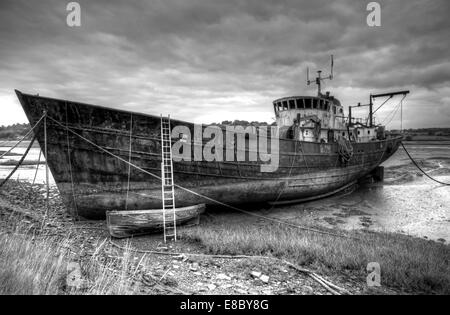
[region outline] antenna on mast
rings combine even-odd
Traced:
[[[333,72],[334,64],[334,57],[335,56],[331,55],[331,72],[329,76],[323,77],[321,75],[322,71],[320,70],[317,71],[318,76],[316,77],[315,82],[318,86],[318,95],[319,97],[322,96],[321,91],[321,84],[323,80],[332,80],[334,76]],[[309,78],[309,67],[307,67],[307,85],[310,85],[313,81],[312,82]]]
[[[309,67],[307,67],[307,85],[310,85],[311,83],[311,81],[309,79]]]
[[[333,53],[331,56],[331,69],[330,80],[333,79],[333,74],[334,60]]]

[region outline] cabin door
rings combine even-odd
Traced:
[[[334,142],[334,131],[332,130],[328,130],[327,139],[328,137],[328,143]]]

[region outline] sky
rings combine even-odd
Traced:
[[[450,127],[450,18],[450,0],[403,0],[381,1],[381,27],[369,27],[366,22],[368,1],[358,0],[351,1],[247,0],[131,0],[125,1],[103,0],[80,0],[81,27],[69,27],[66,22],[68,1],[56,0],[25,1],[21,0],[0,0],[0,126],[27,121],[13,90],[29,93],[157,115],[170,114],[172,118],[201,123],[208,123],[239,119],[273,122],[274,117],[272,103],[274,99],[294,95],[316,95],[316,86],[306,86],[306,68],[329,72],[330,54],[334,55],[334,80],[325,82],[324,89],[337,97],[345,106],[368,102],[369,94],[409,89],[411,93],[403,102],[403,128]],[[388,122],[401,97],[393,99],[377,113],[377,122]],[[400,127],[399,110],[388,124],[388,130]],[[352,114],[368,115],[363,108]]]

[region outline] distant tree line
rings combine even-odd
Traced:
[[[450,128],[422,128],[418,129],[407,129],[403,130],[404,136],[406,141],[425,140],[450,140]]]
[[[403,131],[404,133],[408,133],[412,135],[419,135],[438,136],[450,136],[450,128],[422,128],[418,129],[404,129]]]
[[[0,126],[0,140],[13,140],[21,138],[26,135],[30,128],[29,124],[23,123],[25,124],[18,124],[18,123],[13,125],[5,126],[4,125]]]
[[[245,120],[236,120],[232,121],[226,120],[227,121],[223,121],[220,123],[212,123],[211,125],[233,126],[253,126],[257,127],[262,126],[275,126],[276,124],[276,122],[269,124],[266,122],[262,122],[254,121],[250,122]]]

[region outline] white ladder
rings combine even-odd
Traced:
[[[172,151],[171,144],[171,135],[170,116],[164,118],[161,114],[161,155],[162,159],[161,168],[162,192],[163,220],[164,240],[166,243],[168,238],[173,238],[175,242],[177,238],[176,225],[175,198],[174,192],[173,173]],[[166,220],[166,210],[172,211],[173,215],[173,220]]]

